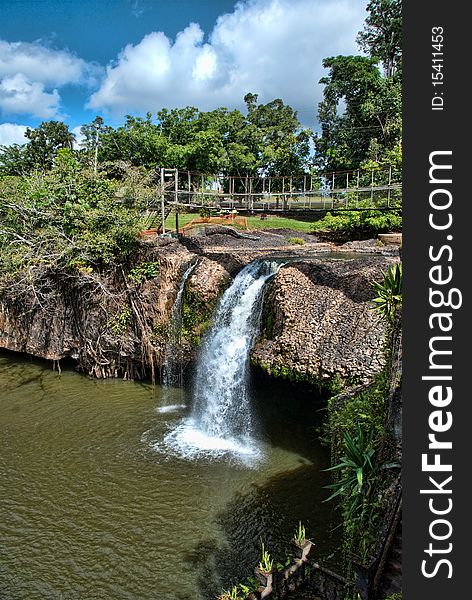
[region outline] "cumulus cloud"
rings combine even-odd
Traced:
[[[4,123],[0,125],[0,146],[6,146],[14,144],[23,144],[27,141],[24,136],[27,126],[10,123]]]
[[[15,42],[11,43],[0,39],[0,111],[4,114],[18,114],[29,115],[40,118],[51,118],[59,116],[60,98],[58,88],[67,84],[95,85],[101,72],[100,68],[81,59],[64,50],[54,50],[37,43]]]
[[[207,110],[221,106],[234,107],[243,105],[242,97],[248,92],[258,93],[260,101],[265,102],[280,97],[300,111],[300,118],[312,119],[317,105],[321,98],[321,89],[317,82],[323,75],[322,58],[332,55],[357,52],[356,35],[361,28],[365,17],[365,0],[249,0],[237,4],[233,12],[219,17],[206,42],[204,33],[198,24],[192,23],[171,40],[162,32],[151,32],[135,45],[129,44],[121,52],[114,63],[109,64],[104,78],[99,88],[89,99],[89,108],[108,110],[116,115],[180,106],[194,105]]]
[[[47,92],[43,84],[39,82],[30,82],[23,74],[19,73],[10,77],[6,77],[0,81],[0,106],[3,112],[7,114],[32,114],[37,117],[42,118],[51,118],[57,115],[60,99],[58,91],[55,89],[51,92]]]

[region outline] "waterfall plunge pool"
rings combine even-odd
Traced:
[[[331,504],[321,502],[327,495],[328,474],[322,471],[329,463],[328,450],[319,444],[316,428],[321,414],[310,396],[298,388],[251,377],[249,385],[261,457],[256,467],[203,455],[189,461],[176,453],[157,451],[153,446],[190,417],[190,391],[116,380],[98,381],[65,369],[60,376],[47,364],[10,354],[0,354],[0,493],[2,509],[0,517],[0,590],[10,600],[62,598],[69,600],[115,599],[209,600],[233,581],[244,581],[259,560],[261,536],[279,561],[288,550],[288,541],[299,520],[303,520],[321,558],[330,554],[339,544],[339,531],[331,532],[335,517]]]

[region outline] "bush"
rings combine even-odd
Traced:
[[[294,245],[301,245],[305,244],[305,240],[301,238],[296,237],[292,237],[288,239],[288,243]]]
[[[116,197],[117,183],[97,175],[78,164],[69,150],[60,150],[49,173],[0,178],[0,274],[11,274],[26,268],[40,266],[57,271],[91,267],[99,269],[112,264],[122,263],[138,246],[137,234],[140,228],[141,208],[125,202]]]
[[[369,210],[344,211],[334,214],[329,212],[321,219],[313,223],[313,231],[318,232],[326,231],[363,236],[373,236],[379,233],[394,232],[401,231],[402,225],[402,217],[398,211],[390,210],[379,210],[373,209]]]
[[[145,262],[140,264],[139,264],[132,269],[131,270],[128,276],[131,281],[137,285],[142,283],[147,280],[157,277],[159,270],[159,262]]]

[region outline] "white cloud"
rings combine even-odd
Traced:
[[[50,92],[46,91],[43,83],[29,81],[23,74],[19,73],[10,77],[6,77],[0,81],[0,107],[2,111],[7,114],[31,114],[40,118],[51,118],[57,115],[59,106],[60,99],[58,91],[55,89]]]
[[[59,117],[60,97],[58,88],[67,84],[93,85],[97,83],[101,69],[94,64],[88,63],[65,50],[56,50],[48,48],[39,43],[9,42],[0,39],[0,111],[4,114],[18,114],[29,115],[40,118],[48,118]]]
[[[71,131],[75,136],[74,148],[76,149],[80,149],[81,145],[81,144],[85,138],[81,131],[81,125],[74,127]]]
[[[27,142],[26,138],[24,138],[24,134],[27,128],[27,126],[10,123],[4,123],[0,125],[0,145],[5,146],[16,144],[23,144]]]
[[[365,16],[365,0],[249,0],[237,4],[232,13],[220,16],[206,44],[203,32],[198,24],[193,23],[177,35],[173,43],[163,32],[154,32],[147,35],[136,45],[127,44],[113,64],[108,65],[106,75],[99,88],[91,97],[88,104],[89,108],[109,110],[117,116],[132,112],[154,111],[161,108],[194,105],[206,110],[220,106],[243,107],[243,95],[249,92],[258,93],[260,102],[268,102],[278,96],[300,111],[300,119],[307,121],[313,119],[322,91],[317,81],[325,74],[321,64],[323,58],[331,55],[357,53],[356,34],[362,27]]]

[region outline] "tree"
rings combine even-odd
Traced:
[[[401,104],[391,106],[390,85],[383,80],[380,72],[376,65],[376,59],[362,56],[338,56],[328,58],[323,61],[323,66],[330,69],[329,75],[319,81],[325,85],[323,101],[319,104],[319,119],[322,130],[321,136],[315,137],[315,145],[319,165],[329,170],[348,170],[356,168],[367,158],[374,138],[382,149],[392,144],[389,122],[400,115]]]
[[[366,19],[363,31],[358,34],[357,40],[361,48],[372,56],[380,60],[384,68],[387,77],[393,77],[401,65],[402,51],[402,4],[401,0],[371,0],[367,7],[369,15]]]
[[[105,125],[103,118],[100,116],[96,116],[94,120],[89,124],[83,125],[80,130],[83,137],[80,143],[81,148],[84,152],[82,153],[93,166],[94,172],[97,173],[98,163],[98,153],[99,149],[102,144],[102,138],[104,134],[108,133],[113,129],[110,127]]]
[[[15,144],[11,146],[0,147],[0,169],[4,174],[13,175],[25,175],[36,169],[45,172],[51,169],[58,152],[61,148],[73,149],[75,137],[69,130],[67,125],[58,121],[47,121],[41,123],[36,129],[26,128],[25,138],[29,141],[22,145]]]
[[[13,144],[8,146],[0,146],[0,173],[7,175],[24,175],[30,173],[33,168],[31,157],[27,154],[26,145]]]
[[[270,175],[286,175],[300,173],[305,169],[309,153],[309,141],[312,134],[311,130],[307,128],[302,128],[294,110],[280,99],[275,99],[266,104],[257,105],[258,94],[246,94],[244,99],[247,107],[248,135],[247,141],[253,146],[252,152],[257,156],[259,172]]]
[[[401,79],[401,45],[402,25],[401,0],[370,0],[367,9],[368,13],[363,30],[358,34],[357,41],[370,56],[341,56],[326,58],[322,65],[330,70],[328,75],[319,81],[325,86],[318,113],[322,134],[315,137],[315,159],[319,167],[329,170],[350,170],[364,166],[377,167],[394,162],[397,167],[401,167],[402,102]],[[384,73],[378,68],[379,61],[383,65]]]
[[[26,128],[25,136],[29,141],[26,147],[26,153],[30,159],[35,168],[45,171],[50,170],[59,149],[64,148],[72,149],[76,137],[69,130],[68,126],[64,123],[59,121],[47,121],[41,123],[36,129]]]

